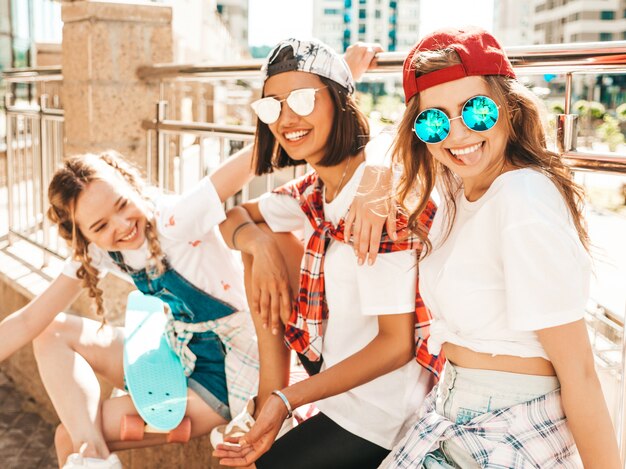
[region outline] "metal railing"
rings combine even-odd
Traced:
[[[551,73],[565,74],[566,79],[564,113],[558,117],[556,141],[559,152],[572,169],[579,170],[626,174],[626,155],[576,150],[577,115],[571,113],[572,99],[572,77],[576,74],[601,73],[626,73],[626,41],[509,47],[505,50],[517,73],[528,75]],[[216,65],[200,65],[160,64],[138,68],[137,75],[144,80],[164,82],[178,80],[204,80],[209,81],[251,78],[258,78],[262,60],[250,60],[236,64]],[[166,128],[169,134],[176,132],[183,132],[192,125],[197,132],[210,134],[213,130],[210,124],[168,121],[162,113],[153,120],[144,122],[144,128],[153,130],[158,133]],[[367,74],[400,74],[406,54],[401,52],[388,52],[377,55],[377,65]]]
[[[59,96],[58,89],[62,80],[60,69],[53,67],[46,67],[39,69],[30,69],[8,70],[3,73],[3,79],[11,85],[28,83],[34,90],[29,89],[29,96],[34,94],[35,100],[16,100],[11,92],[5,95],[7,153],[7,165],[8,231],[9,243],[15,238],[26,240],[44,251],[44,265],[48,260],[50,254],[63,259],[67,254],[64,242],[59,242],[56,232],[45,215],[48,207],[47,189],[53,169],[61,162],[63,153],[63,132],[64,112],[59,107]]]

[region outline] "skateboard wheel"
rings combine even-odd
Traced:
[[[170,431],[167,435],[167,443],[184,443],[188,442],[191,436],[191,421],[189,417],[185,417],[177,427]]]
[[[144,438],[144,434],[145,424],[142,418],[138,415],[123,415],[121,423],[120,436],[122,441],[139,441]]]

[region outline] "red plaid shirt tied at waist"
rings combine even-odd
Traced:
[[[330,240],[348,243],[344,238],[344,222],[343,217],[336,227],[325,219],[323,205],[323,184],[314,171],[300,178],[274,190],[278,194],[289,195],[297,200],[314,230],[308,241],[301,266],[299,293],[285,331],[286,342],[292,349],[313,361],[319,361],[322,353],[324,323],[328,317],[328,311],[325,299],[324,267],[325,250]],[[419,293],[418,281],[415,306],[416,322],[415,330],[417,362],[438,377],[443,367],[444,362],[443,353],[436,357],[428,353],[427,346],[431,317]],[[421,250],[422,244],[416,236],[410,236],[395,243],[384,231],[378,253],[387,253],[408,250]],[[430,228],[436,209],[435,204],[430,200],[419,220],[426,228]],[[408,218],[400,213],[397,218],[398,233],[407,228]]]

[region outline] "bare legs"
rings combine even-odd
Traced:
[[[263,405],[273,390],[287,387],[289,380],[289,367],[290,351],[284,343],[282,327],[277,335],[272,335],[270,328],[264,329],[259,315],[251,314],[258,338],[261,373],[254,417],[256,418]],[[300,265],[303,253],[302,243],[291,233],[274,233],[264,224],[257,225],[274,238],[282,254],[288,270],[291,289],[295,296],[298,291]],[[244,264],[246,292],[251,292],[251,268],[253,260],[252,255],[242,254]]]
[[[108,326],[100,329],[100,322],[61,313],[34,342],[34,349],[43,382],[62,423],[55,434],[55,444],[60,467],[64,464],[69,454],[79,451],[81,446],[86,443],[85,456],[106,458],[111,450],[155,445],[165,443],[165,435],[148,435],[142,442],[120,442],[120,423],[123,415],[137,413],[128,395],[107,400],[100,404],[100,386],[96,376],[96,372],[119,389],[123,389],[123,334],[121,329]],[[226,422],[191,390],[186,413],[192,419],[192,437],[208,433],[213,427]]]
[[[69,453],[77,452],[83,443],[87,443],[86,455],[106,458],[109,453],[102,431],[100,399],[100,385],[95,374],[97,372],[114,385],[123,388],[123,370],[122,359],[123,337],[120,330],[112,327],[106,326],[99,330],[100,326],[98,322],[61,313],[33,343],[41,378],[60,419],[69,433],[71,440],[74,444]]]

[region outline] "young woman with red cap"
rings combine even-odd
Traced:
[[[305,250],[298,281],[292,290],[298,291],[295,309],[285,318],[285,342],[298,353],[311,377],[290,386],[277,377],[279,385],[265,401],[256,421],[237,447],[218,445],[215,453],[224,465],[245,466],[255,462],[257,468],[315,469],[320,468],[364,469],[377,467],[400,436],[406,417],[420,405],[432,384],[432,376],[440,370],[439,362],[429,355],[420,339],[416,363],[414,334],[417,313],[418,333],[424,335],[429,320],[421,302],[416,302],[416,249],[422,247],[414,238],[397,244],[386,238],[375,266],[360,265],[349,242],[344,238],[343,220],[356,193],[365,165],[363,148],[369,137],[369,125],[353,101],[354,82],[345,62],[327,46],[319,42],[288,39],[275,46],[264,67],[265,77],[262,99],[252,104],[258,118],[254,164],[258,174],[287,166],[308,163],[314,171],[257,200],[232,210],[224,227],[226,235],[230,221],[232,237],[224,236],[228,243],[245,253],[256,269],[266,272],[282,257],[275,237],[270,237],[252,222],[265,222],[275,232],[303,231]],[[284,420],[291,417],[292,409],[314,401],[321,412],[274,441]],[[261,387],[264,383],[268,365],[279,368],[267,359],[269,337],[259,329],[261,365]],[[429,225],[434,208],[430,205],[421,222]],[[283,250],[289,238],[280,238]],[[299,264],[299,257],[287,262]],[[278,349],[272,355],[285,356]]]
[[[594,361],[583,317],[590,273],[589,242],[581,212],[582,192],[557,154],[547,150],[537,104],[530,93],[516,80],[512,66],[498,42],[484,30],[470,28],[462,30],[440,30],[425,37],[412,49],[404,63],[403,78],[407,107],[399,129],[393,152],[404,167],[399,186],[399,199],[411,210],[410,225],[417,220],[435,186],[443,199],[429,234],[420,264],[420,290],[433,317],[427,349],[434,355],[444,353],[447,360],[443,376],[420,410],[416,424],[382,464],[386,468],[504,467],[509,468],[581,467],[581,458],[585,467],[616,468],[621,466],[613,429],[594,366]]]

